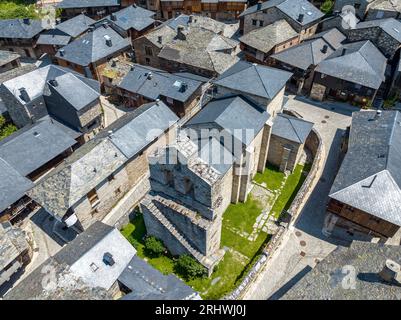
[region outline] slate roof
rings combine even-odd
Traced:
[[[248,99],[239,95],[229,96],[212,100],[199,112],[186,123],[185,127],[190,128],[197,125],[204,124],[215,124],[230,134],[245,145],[249,145],[260,131],[270,116],[265,110]],[[253,134],[249,134],[248,130]]]
[[[77,142],[49,118],[45,118],[33,124],[26,126],[4,139],[0,141],[0,158],[7,162],[23,176],[27,176],[71,147]]]
[[[122,300],[186,300],[198,294],[192,289],[174,275],[164,275],[144,261],[136,256],[135,255],[117,280],[132,291],[123,297]]]
[[[172,111],[160,101],[159,104],[153,103],[144,105],[132,112],[128,113],[106,128],[94,138],[79,148],[49,175],[39,182],[28,194],[39,203],[48,211],[62,218],[68,210],[91,190],[126,163],[131,158],[141,151],[175,123],[179,120]]]
[[[174,31],[174,40],[165,44],[158,55],[158,57],[192,66],[212,71],[221,74],[239,60],[238,56],[228,53],[224,53],[223,50],[235,50],[238,44],[238,42],[200,27],[191,27],[186,32],[186,40],[182,40],[175,38],[176,34]]]
[[[335,28],[328,31],[315,35],[302,43],[278,53],[271,55],[272,58],[303,70],[307,70],[311,66],[315,66],[331,55],[334,51],[340,47],[342,42],[347,38]],[[323,52],[323,46],[327,46],[327,53]]]
[[[387,259],[391,259],[397,263],[401,264],[401,247],[367,242],[354,241],[349,248],[343,247],[338,247],[317,265],[313,270],[308,273],[288,291],[282,297],[283,300],[401,300],[401,287],[385,283],[378,274],[382,270]],[[348,280],[346,277],[350,275],[350,270],[343,267],[346,266],[352,266],[355,271],[355,288],[350,289],[343,286],[343,282]]]
[[[89,29],[90,25],[91,25],[96,22],[96,21],[87,16],[83,14],[80,14],[57,25],[56,24],[56,29],[57,29],[74,38],[80,35]]]
[[[24,87],[26,90],[31,100],[33,100],[44,95],[48,95],[49,94],[48,90],[49,80],[53,80],[69,73],[81,81],[82,88],[86,88],[91,92],[94,90],[100,94],[100,86],[98,81],[86,78],[80,74],[69,69],[54,65],[49,65],[42,68],[39,68],[30,72],[14,78],[7,81],[2,84],[4,86],[18,99],[20,103],[25,104],[26,102],[19,97],[19,88]],[[75,90],[78,89],[74,87],[67,91],[65,96],[66,100],[75,95]],[[59,84],[62,85],[62,79],[68,80],[71,77],[59,78]]]
[[[134,69],[128,72],[118,87],[119,87],[130,92],[139,94],[149,99],[155,100],[161,96],[168,97],[178,101],[185,102],[191,97],[193,93],[201,87],[202,82],[182,77],[157,69],[139,65],[134,65]],[[183,85],[187,85],[184,92],[182,88]],[[151,73],[151,76],[147,76]]]
[[[388,11],[401,12],[401,3],[391,0],[376,0],[369,6],[369,10],[377,10]]]
[[[59,8],[65,9],[72,8],[78,8],[97,7],[118,6],[120,5],[120,0],[63,0],[56,5]]]
[[[0,66],[2,66],[20,58],[20,55],[16,53],[4,50],[0,50]]]
[[[87,66],[94,62],[110,56],[120,51],[129,49],[132,46],[129,40],[120,36],[119,34],[110,27],[99,26],[99,27],[92,31],[73,41],[61,49],[65,51],[63,56],[60,55],[60,51],[57,52],[56,57],[76,64],[82,66]],[[105,36],[111,37],[112,46],[108,46],[106,43]]]
[[[130,29],[133,29],[137,31],[140,31],[154,24],[155,20],[153,18],[156,12],[151,11],[135,5],[132,5],[119,11],[112,14],[117,18],[114,22],[109,15],[105,18],[107,19],[121,28],[126,31]]]
[[[268,9],[275,7],[283,13],[292,19],[293,21],[302,26],[308,25],[314,22],[318,22],[324,15],[321,11],[316,8],[313,4],[306,0],[270,0],[262,3],[260,10],[257,9],[257,5],[252,6],[248,8],[241,13],[240,17],[260,11]],[[299,14],[304,14],[304,18],[301,24],[298,20]]]
[[[39,45],[48,45],[63,46],[67,45],[70,41],[72,37],[56,29],[53,30],[50,30],[45,32],[40,35],[36,43]]]
[[[0,273],[8,265],[12,262],[23,252],[29,248],[29,245],[25,239],[25,235],[23,231],[19,228],[14,227],[9,223],[0,223]]]
[[[362,29],[375,27],[379,28],[385,32],[390,36],[396,40],[401,43],[401,22],[393,18],[388,18],[386,19],[382,19],[360,22],[356,25],[355,29]]]
[[[116,282],[118,278],[137,251],[131,245],[120,233],[117,229],[97,221],[52,257],[48,259],[20,282],[5,297],[6,300],[44,299],[61,300],[68,299],[89,300],[96,299],[94,300],[112,299],[111,295],[107,293],[112,284]],[[43,280],[47,273],[43,273],[44,268],[54,270],[55,282],[50,286],[42,286]],[[104,263],[103,258],[105,253],[110,253],[113,257],[115,264],[111,266]]]
[[[32,182],[23,176],[16,170],[4,160],[0,158],[0,211],[2,211],[20,199],[24,196],[26,192],[34,186]]]
[[[28,24],[24,23],[22,19],[7,19],[3,20],[0,20],[0,38],[9,38],[32,39],[37,35],[44,30],[41,20],[36,20],[30,19]]]
[[[278,114],[274,121],[272,129],[272,134],[279,137],[301,144],[305,143],[306,140],[314,124],[305,120],[284,114]]]
[[[292,74],[286,71],[243,61],[239,61],[229,69],[212,82],[217,85],[245,93],[269,99],[273,99],[285,86],[287,81],[291,78]]]
[[[271,50],[276,46],[292,39],[298,37],[298,33],[290,26],[287,21],[283,19],[275,22],[264,27],[253,30],[246,34],[242,36],[239,40],[243,43],[262,52],[267,53]]]
[[[348,151],[332,186],[329,197],[344,203],[399,226],[401,226],[401,214],[399,205],[401,200],[401,172],[399,168],[401,157],[401,114],[397,111],[383,111],[381,117],[375,117],[375,111],[353,112]]]
[[[387,59],[382,54],[370,41],[361,41],[352,43],[346,44],[341,47],[319,64],[315,70],[319,72],[336,78],[341,79],[367,87],[375,89],[378,89],[383,81],[385,81],[385,75],[384,75],[387,63]],[[345,54],[343,55],[344,50],[345,48]]]

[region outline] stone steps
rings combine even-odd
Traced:
[[[175,237],[190,254],[194,257],[203,265],[210,270],[215,262],[205,256],[191,245],[186,239],[174,226],[160,211],[151,200],[147,199],[142,202],[150,211],[157,220]]]

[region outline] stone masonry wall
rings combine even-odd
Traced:
[[[298,162],[299,155],[302,150],[303,146],[299,144],[277,136],[271,135],[269,150],[268,155],[268,162],[272,164],[277,167],[281,167],[282,162],[283,160],[283,156],[284,148],[287,148],[291,150],[289,156],[286,169],[290,171],[293,171]]]

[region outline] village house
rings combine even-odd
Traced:
[[[40,53],[36,48],[36,43],[40,33],[45,30],[41,20],[35,20],[27,18],[23,19],[14,19],[0,20],[0,50],[6,50],[14,52],[24,57],[39,59]]]
[[[181,76],[178,74],[172,74],[162,70],[136,64],[121,63],[117,62],[114,67],[112,61],[107,68],[105,68],[103,74],[106,93],[113,95],[113,101],[118,101],[118,103],[130,108],[136,108],[144,104],[159,99],[168,105],[180,118],[189,113],[199,104],[203,86],[209,79],[203,79],[203,81],[185,76]]]
[[[102,80],[101,74],[103,69],[109,60],[115,58],[124,58],[132,49],[130,40],[121,36],[114,28],[106,22],[100,26],[90,29],[88,33],[77,39],[61,49],[56,53],[57,62],[60,66],[67,67],[86,76],[86,77],[95,79],[101,82]]]
[[[239,43],[221,34],[225,31],[220,29],[219,34],[204,28],[196,23],[190,22],[190,26],[179,25],[171,24],[175,21],[169,21],[151,32],[134,40],[134,46],[136,61],[140,64],[147,65],[173,72],[188,72],[210,78],[214,77],[222,73],[238,61],[237,54],[239,50]],[[200,19],[196,16],[192,21]]]
[[[174,113],[162,102],[154,102],[145,105],[121,117],[94,138],[79,148],[50,174],[27,193],[50,214],[69,227],[73,226],[75,230],[80,231],[85,230],[96,221],[100,221],[116,206],[122,203],[128,204],[127,211],[138,203],[148,190],[147,178],[148,172],[147,155],[156,148],[165,145],[167,140],[175,135],[175,124],[178,120]]]
[[[10,51],[6,51],[0,50],[0,73],[2,73],[10,70],[15,68],[19,68],[21,66],[20,59],[20,55],[16,53]]]
[[[399,205],[401,198],[401,178],[398,164],[400,160],[401,140],[401,129],[400,125],[401,115],[398,111],[365,111],[353,113],[348,145],[348,150],[333,184],[329,196],[330,200],[327,207],[329,214],[327,223],[344,228],[351,234],[360,233],[378,238],[384,242],[398,231],[401,225],[401,215],[399,209]]]
[[[138,37],[143,35],[155,27],[156,22],[154,18],[155,12],[147,10],[134,4],[119,11],[112,13],[103,20],[100,21],[106,20],[114,26],[120,33],[129,38],[133,41]]]
[[[241,49],[245,54],[247,60],[253,62],[269,65],[271,63],[269,58],[272,54],[277,53],[296,45],[299,43],[299,37],[297,32],[283,19],[261,28],[255,29],[239,38]]]
[[[162,0],[155,0],[159,9],[161,18],[170,19],[175,17],[183,13],[186,14],[198,14],[222,21],[234,20],[238,18],[239,14],[245,10],[247,5],[247,0],[176,0],[172,1]]]
[[[0,142],[0,161],[1,171],[0,188],[1,192],[0,199],[0,221],[10,221],[15,224],[23,220],[37,205],[26,194],[38,181],[51,171],[77,148],[79,144],[80,133],[72,130],[55,120],[49,117],[44,117],[34,124],[26,126],[1,141]]]
[[[319,33],[313,36],[309,39],[297,45],[275,54],[270,57],[273,66],[290,71],[293,73],[288,89],[298,94],[302,93],[306,93],[310,91],[316,66],[330,55],[342,45],[346,38],[341,32],[336,29],[333,29]]]
[[[70,19],[82,13],[96,20],[105,17],[111,13],[119,11],[122,8],[126,7],[135,3],[135,0],[90,0],[92,1],[84,0],[63,0],[56,4],[56,8],[61,9],[61,17],[63,20]]]
[[[401,22],[393,18],[384,19],[361,22],[357,24],[355,28],[348,31],[348,39],[353,42],[355,41],[370,40],[390,61],[398,53],[401,46]]]
[[[305,143],[313,127],[313,123],[291,116],[284,114],[279,114],[276,118],[273,125],[271,135],[267,159],[268,162],[278,168],[282,172],[293,171],[301,158]]]
[[[33,252],[27,240],[24,232],[20,228],[14,227],[9,223],[0,223],[0,297],[2,297],[4,293],[13,281],[16,273],[22,270],[31,260]]]
[[[37,41],[37,50],[43,54],[46,53],[52,57],[56,54],[58,50],[85,33],[95,21],[88,17],[83,14],[81,14],[70,19],[56,25],[54,29],[51,29],[41,33]]]
[[[246,9],[240,16],[240,30],[241,34],[245,34],[255,29],[264,27],[272,23],[284,18],[299,35],[301,41],[315,34],[319,22],[324,15],[323,13],[307,0],[270,0],[263,2],[259,1],[257,4]]]
[[[100,90],[99,83],[94,80],[86,78],[79,74],[66,68],[53,65],[48,65],[7,81],[0,86],[0,96],[5,103],[12,121],[20,128],[24,126],[35,122],[48,114],[75,130],[82,133],[81,142],[87,141],[91,138],[100,130],[103,125],[103,118],[102,109],[100,101]]]
[[[136,250],[123,236],[116,228],[96,221],[92,226],[78,236],[53,256],[49,258],[35,269],[5,295],[4,300],[113,300],[118,299],[131,300],[144,299],[165,300],[170,299],[183,300],[200,299],[198,294],[176,277],[172,275],[165,276],[145,262],[136,256]],[[53,270],[53,282],[48,283],[44,280],[50,275],[42,270]]]
[[[321,101],[327,98],[350,102],[367,106],[372,102],[385,79],[385,72],[387,64],[387,60],[377,48],[369,41],[362,41],[358,42],[345,44],[324,60],[318,64],[315,70],[310,96],[314,99]]]

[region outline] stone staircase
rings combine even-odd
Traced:
[[[148,196],[141,202],[164,227],[172,235],[173,235],[188,252],[190,254],[200,263],[208,269],[209,274],[211,274],[215,265],[218,263],[224,254],[224,251],[220,250],[217,253],[210,256],[205,256],[190,244],[187,240],[177,229],[163,214],[156,206],[153,201],[151,197]]]

